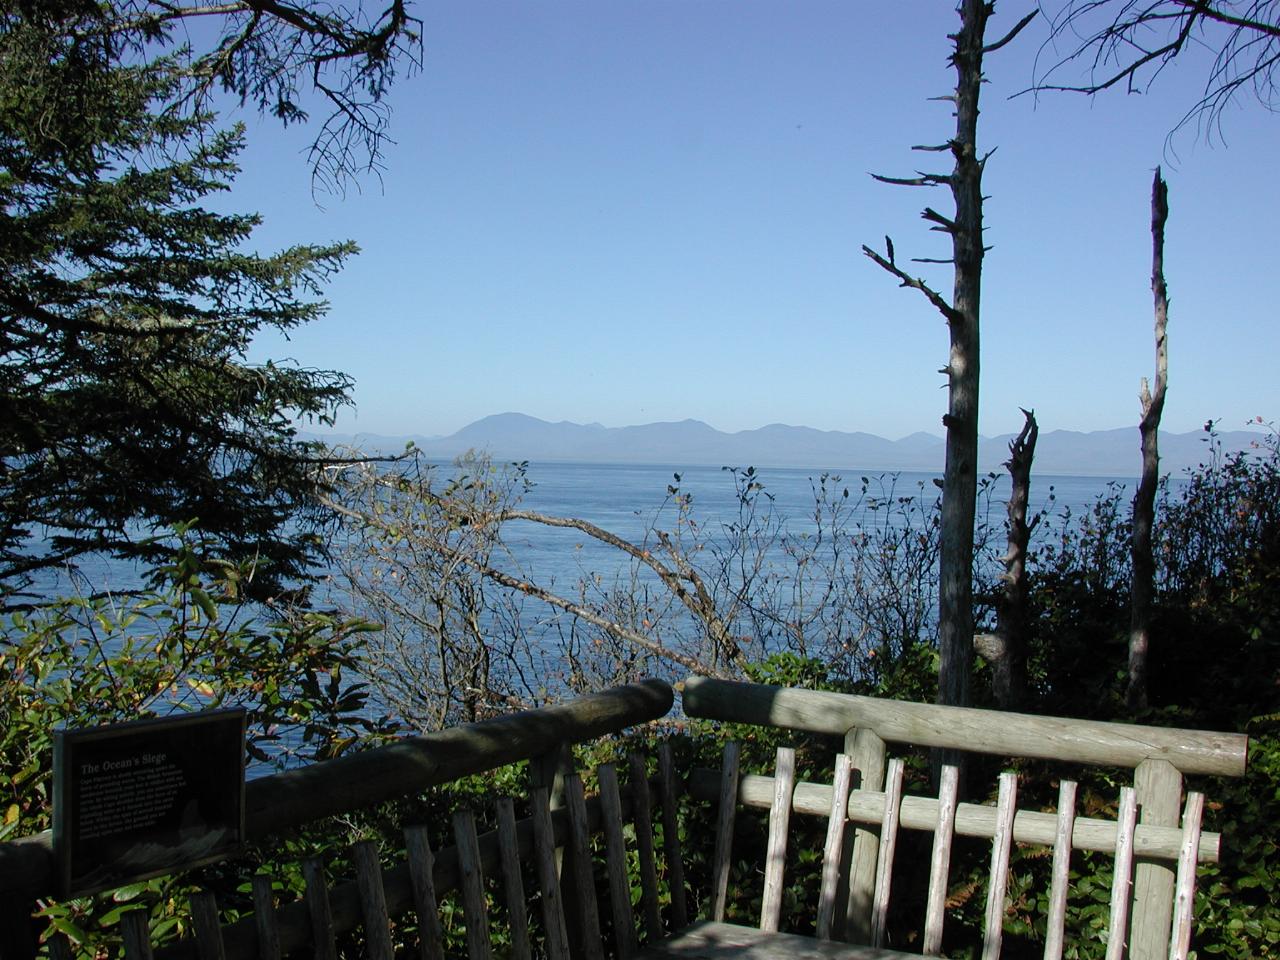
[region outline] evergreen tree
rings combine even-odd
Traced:
[[[349,380],[339,373],[246,361],[251,338],[264,329],[287,330],[323,314],[320,286],[356,248],[351,244],[294,247],[269,257],[246,252],[257,216],[216,214],[201,207],[202,199],[232,184],[242,130],[219,131],[209,112],[172,110],[184,73],[172,57],[127,64],[107,33],[67,28],[65,17],[9,11],[0,20],[0,604],[17,602],[32,573],[95,550],[151,562],[165,553],[148,535],[194,519],[212,547],[228,557],[262,559],[258,585],[266,591],[305,569],[316,553],[313,469],[293,424],[300,419],[327,422],[348,397]]]

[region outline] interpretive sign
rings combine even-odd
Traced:
[[[82,895],[218,860],[237,851],[244,835],[244,768],[245,710],[227,709],[95,727],[54,731],[54,766],[53,847],[63,896]]]

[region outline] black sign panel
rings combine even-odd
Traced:
[[[244,838],[244,709],[204,712],[83,729],[55,731],[53,843],[63,896],[82,895],[215,861],[235,853]]]

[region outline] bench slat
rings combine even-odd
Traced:
[[[1076,781],[1063,780],[1060,784],[1056,833],[1052,866],[1052,875],[1048,909],[1044,958],[1048,960],[1061,960],[1064,946],[1064,931],[1074,825],[1077,788]]]
[[[777,749],[775,775],[775,790],[773,804],[770,811],[768,838],[766,851],[764,889],[761,911],[760,929],[767,931],[777,931],[779,927],[787,842],[795,776],[795,753],[793,748],[782,747]]]
[[[845,831],[848,798],[852,780],[852,758],[846,754],[842,753],[837,755],[834,769],[832,805],[828,820],[828,828],[824,846],[817,925],[817,937],[822,940],[831,940]],[[736,797],[736,782],[733,790]]]
[[[1013,772],[1005,771],[1000,774],[998,784],[997,813],[997,829],[992,845],[992,854],[985,919],[982,960],[998,960],[1002,943],[1005,894],[1008,886],[1010,853],[1017,794],[1017,777]]]
[[[1124,952],[1127,930],[1133,860],[1133,838],[1137,813],[1136,794],[1133,787],[1121,787],[1113,871],[1112,894],[1106,960],[1120,960]]]
[[[1204,806],[1204,797],[1202,793],[1193,791],[1188,793],[1183,818],[1184,841],[1177,868],[1175,909],[1171,937],[1170,960],[1186,960],[1189,950],[1193,913],[1199,839]]]
[[[903,796],[905,761],[896,757],[889,761],[886,777],[886,790],[877,865],[877,871],[872,913],[871,944],[875,947],[882,947],[885,939],[889,903],[892,883],[893,865],[900,820],[900,812]]]
[[[731,851],[736,813],[739,773],[740,745],[731,741],[724,746],[717,815],[713,869],[712,907],[710,917],[713,921],[724,921],[731,860]]]
[[[932,852],[922,953],[927,956],[940,955],[951,852],[953,839],[958,787],[958,769],[952,765],[944,765],[941,771],[937,821]]]

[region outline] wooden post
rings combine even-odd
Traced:
[[[32,927],[32,914],[36,908],[35,904],[20,896],[16,896],[11,899],[0,897],[8,902],[0,902],[0,960],[32,960],[36,956],[37,942]]]
[[[1168,955],[1176,872],[1170,864],[1139,857],[1135,873],[1128,957],[1132,960],[1163,960]],[[1145,825],[1178,826],[1182,787],[1182,776],[1174,766],[1164,759],[1144,760],[1135,770],[1135,791],[1140,810],[1139,823]]]
[[[846,827],[845,848],[851,850],[847,874],[848,890],[843,940],[857,944],[869,944],[871,940],[871,922],[879,845],[879,828],[850,824]],[[854,788],[861,790],[882,791],[884,786],[886,742],[868,728],[858,727],[845,733],[844,752],[851,757],[853,767],[860,774]]]

